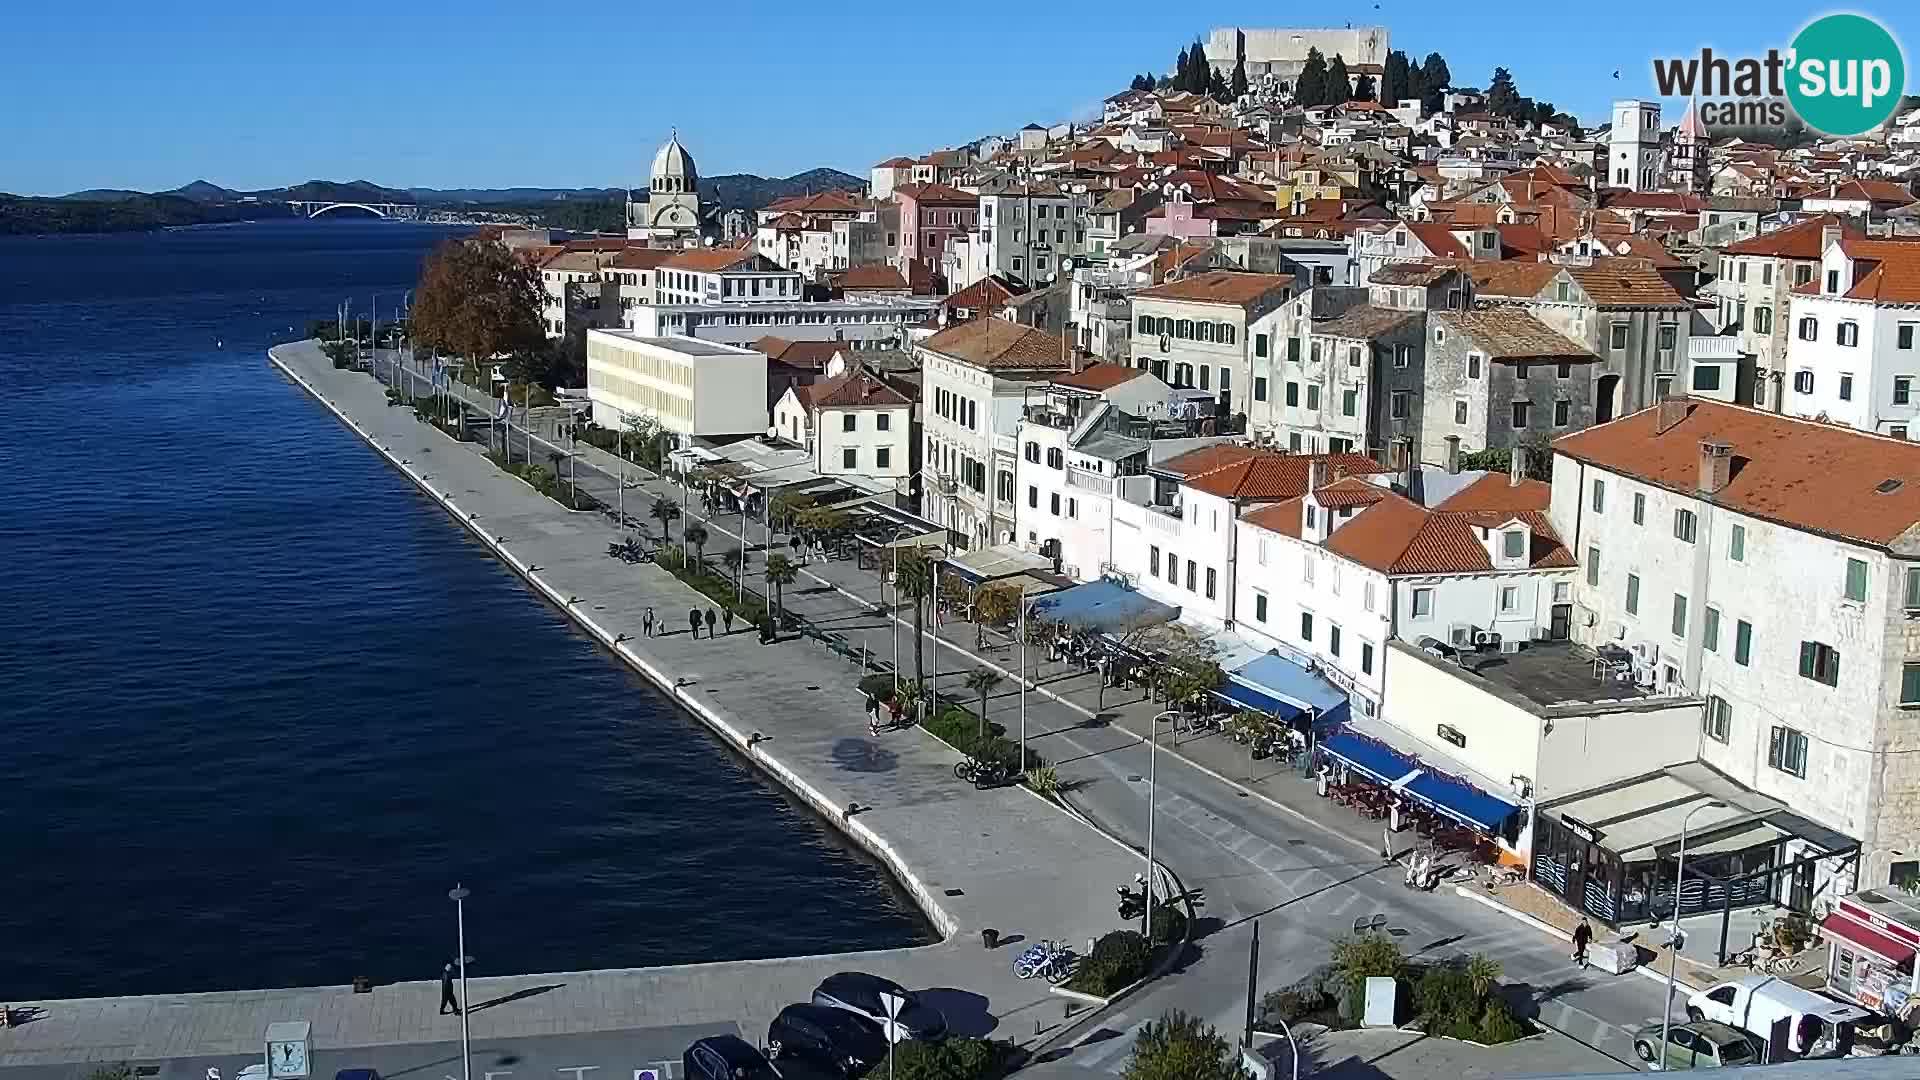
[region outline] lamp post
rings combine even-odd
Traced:
[[[472,1002],[468,989],[467,974],[468,958],[464,943],[464,901],[472,893],[461,884],[455,886],[447,895],[456,904],[457,936],[461,984],[461,1009],[463,1074],[464,1080],[472,1080],[471,1064],[469,1018]]]
[[[1682,819],[1676,868],[1675,895],[1668,942],[1667,989],[1664,1005],[1660,1048],[1657,1053],[1657,1060],[1664,1063],[1671,1023],[1677,956],[1681,944],[1679,923],[1684,877],[1684,863],[1688,828],[1693,815],[1703,810],[1714,808],[1724,809],[1727,804],[1718,800],[1709,800],[1689,811]]]
[[[1026,624],[1028,604],[1027,600],[1028,592],[1034,582],[1025,582],[1022,586],[1019,598],[1019,618],[1017,628],[1020,672],[1019,679],[1020,745],[1020,760],[1024,769],[1026,763],[1028,670],[1027,663],[1027,629]]]
[[[1164,710],[1154,716],[1150,724],[1149,735],[1150,752],[1149,785],[1149,824],[1146,851],[1145,903],[1143,919],[1143,935],[1151,949],[1151,917],[1153,909],[1155,868],[1154,857],[1154,845],[1157,798],[1157,728],[1162,719],[1177,720],[1179,714],[1173,710]]]

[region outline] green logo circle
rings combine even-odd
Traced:
[[[1787,97],[1796,114],[1809,127],[1824,134],[1843,137],[1862,134],[1877,128],[1894,114],[1904,92],[1904,59],[1899,45],[1880,23],[1857,14],[1831,14],[1815,20],[1800,31],[1792,43],[1792,61],[1786,77]]]

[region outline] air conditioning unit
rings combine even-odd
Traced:
[[[1472,642],[1476,647],[1497,644],[1500,639],[1498,634],[1490,631],[1475,629],[1472,635]]]
[[[1511,654],[1521,652],[1526,646],[1526,642],[1516,639],[1498,639],[1499,650],[1504,654]]]
[[[1464,647],[1472,644],[1476,632],[1473,627],[1467,624],[1451,624],[1449,628],[1448,642],[1457,647]]]

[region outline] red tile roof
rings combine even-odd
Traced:
[[[1823,228],[1837,224],[1842,225],[1845,236],[1858,237],[1864,236],[1863,230],[1850,224],[1849,220],[1838,215],[1819,215],[1787,227],[1760,234],[1727,246],[1723,251],[1723,255],[1734,256],[1751,255],[1806,260],[1820,259],[1822,254]]]
[[[1533,569],[1571,568],[1577,564],[1542,511],[1459,512],[1428,510],[1400,496],[1390,495],[1336,529],[1324,544],[1328,550],[1386,574],[1437,574],[1485,572],[1495,569],[1480,530],[1494,531],[1516,519],[1532,532],[1528,566]]]
[[[1589,362],[1599,360],[1587,348],[1572,341],[1517,306],[1503,305],[1479,309],[1432,312],[1432,317],[1472,340],[1493,360],[1520,360],[1549,359],[1572,362]]]
[[[839,284],[843,290],[892,290],[907,291],[909,284],[896,269],[883,263],[849,268],[840,275]]]
[[[1197,474],[1189,473],[1185,481],[1187,487],[1226,499],[1265,502],[1289,499],[1307,492],[1311,462],[1325,462],[1334,472],[1352,476],[1375,474],[1392,471],[1361,454],[1303,455],[1256,451],[1252,455]]]
[[[1733,457],[1730,482],[1714,498],[1720,506],[1799,529],[1885,547],[1920,523],[1920,444],[1874,435],[1839,426],[1697,399],[1669,399],[1670,407],[1684,412],[1668,430],[1656,432],[1660,405],[1556,440],[1554,450],[1568,457],[1682,493],[1695,492],[1702,441],[1729,444]]]
[[[1290,289],[1296,284],[1293,276],[1220,271],[1210,271],[1142,290],[1134,294],[1135,299],[1163,299],[1247,307],[1266,295],[1282,289]]]
[[[902,408],[913,404],[910,397],[861,365],[856,364],[839,377],[814,384],[811,388],[810,407],[823,409],[884,408]]]
[[[1078,373],[1058,376],[1051,381],[1057,385],[1091,391],[1104,391],[1146,375],[1146,371],[1119,364],[1102,362],[1089,365]]]
[[[967,321],[939,332],[921,343],[924,348],[987,370],[1050,370],[1067,368],[1064,339],[1040,329],[1021,325],[994,316]]]
[[[1512,483],[1509,474],[1495,473],[1481,477],[1440,504],[1436,509],[1451,511],[1547,511],[1550,505],[1551,485],[1544,481],[1524,479],[1517,485]]]
[[[681,251],[659,265],[666,269],[699,272],[716,272],[737,268],[758,258],[752,251],[724,248],[710,248]]]

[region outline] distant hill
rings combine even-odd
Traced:
[[[82,199],[71,196],[59,198],[32,198],[0,194],[0,235],[145,231],[169,227],[290,217],[291,208],[271,202],[251,203],[201,203],[173,194],[149,195],[134,192],[122,197]]]
[[[818,168],[784,178],[766,178],[750,174],[729,174],[703,178],[700,185],[703,198],[724,208],[740,207],[751,210],[757,210],[781,198],[844,189],[865,190],[866,180],[829,168]]]
[[[591,201],[624,198],[625,188],[552,188],[516,187],[503,189],[453,189],[411,188],[406,190],[421,203],[429,205],[487,205],[505,203],[528,203],[571,200],[587,200]]]
[[[174,195],[202,203],[214,203],[240,201],[241,193],[224,188],[204,180],[197,180],[167,192],[157,193],[164,195]]]

